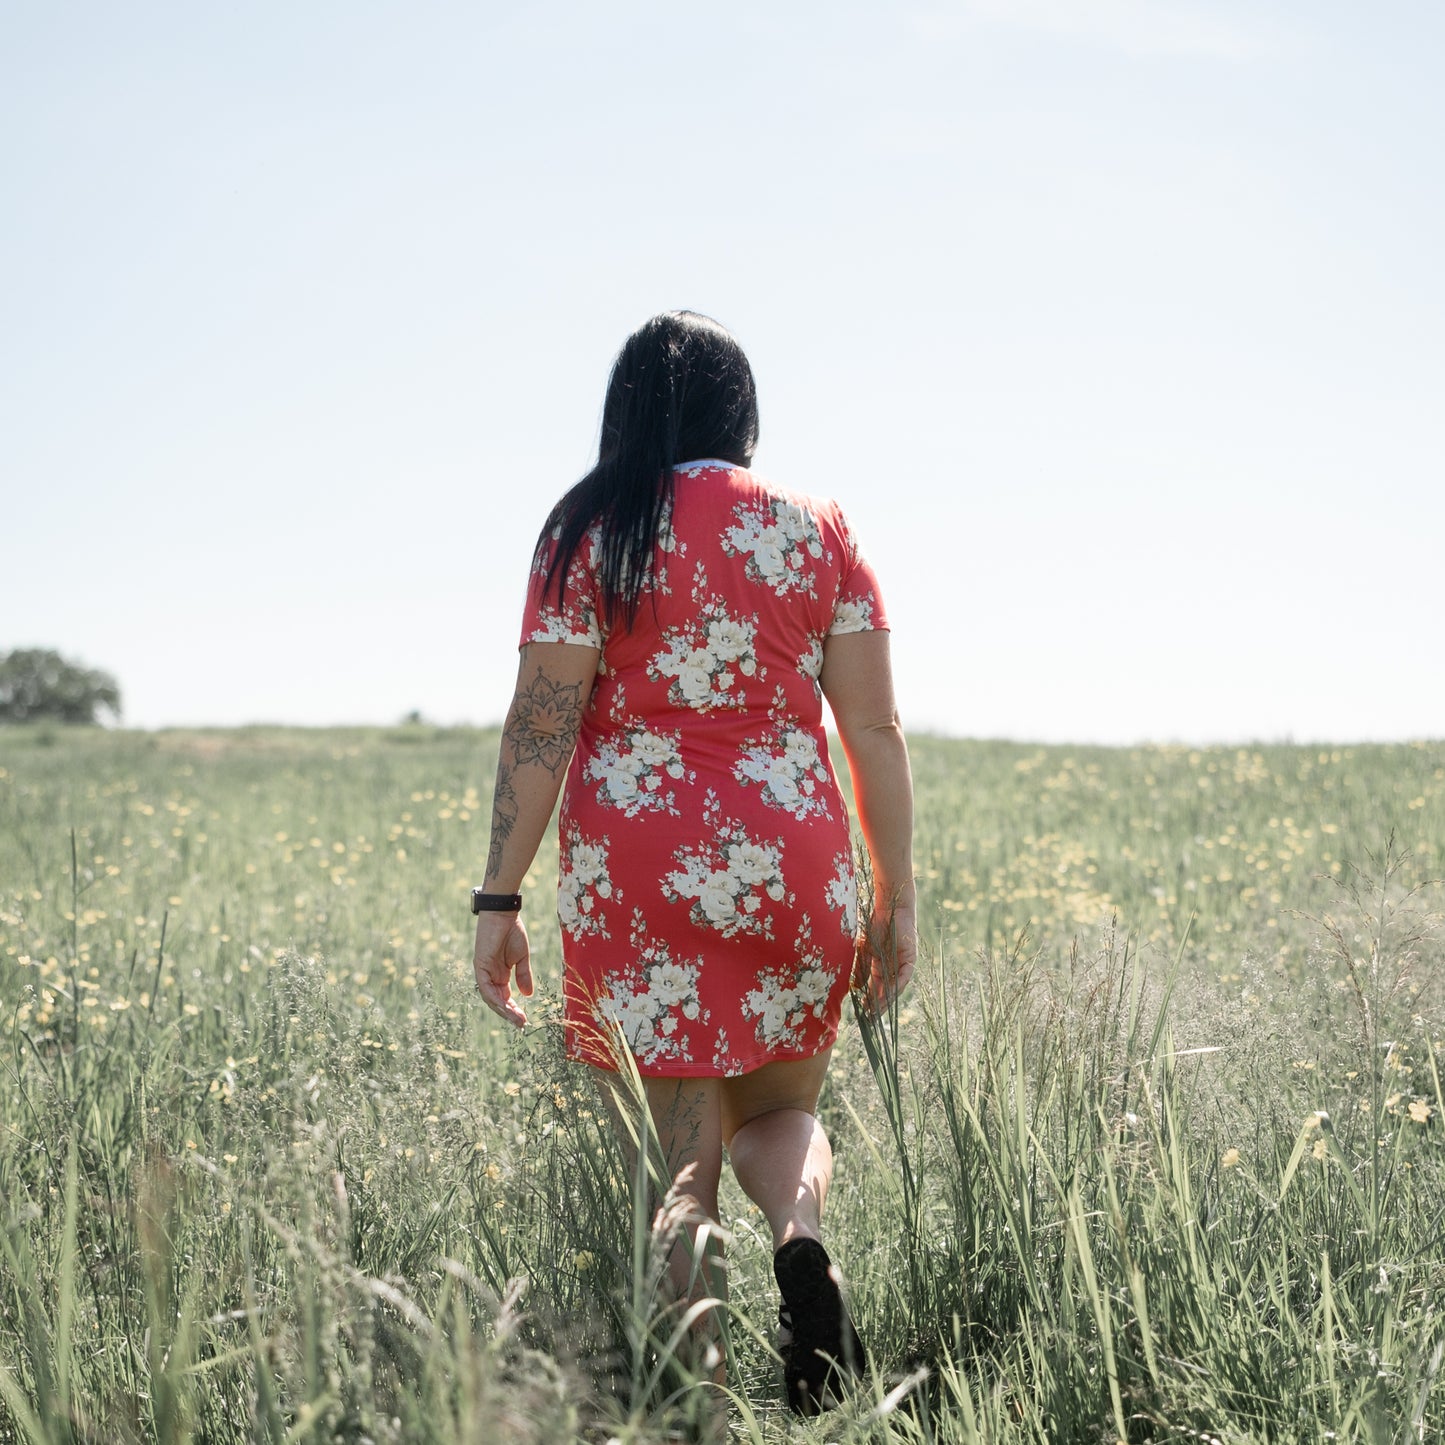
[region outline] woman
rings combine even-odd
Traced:
[[[882,1009],[908,981],[916,951],[910,764],[893,697],[886,619],[876,582],[836,504],[788,493],[748,471],[759,431],[753,377],[745,355],[724,327],[691,312],[655,316],[626,341],[609,378],[597,465],[556,505],[539,538],[522,629],[520,672],[501,741],[486,878],[477,891],[476,979],[488,1007],[519,1027],[526,1018],[511,989],[532,994],[527,935],[518,915],[521,888],[564,780],[558,908],[564,951],[564,1021],[568,1054],[600,1071],[616,1070],[619,1036],[633,1055],[687,1225],[669,1264],[675,1285],[724,1295],[716,1203],[724,1147],[741,1187],[763,1210],[773,1233],[789,1404],[808,1415],[835,1403],[840,1378],[865,1362],[820,1234],[833,1154],[814,1112],[850,982]],[[846,755],[872,870],[871,926],[860,933],[848,814],[829,764],[820,706],[828,700]]]

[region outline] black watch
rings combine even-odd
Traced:
[[[480,888],[472,888],[471,893],[471,911],[474,915],[484,912],[519,912],[522,906],[522,896],[520,892],[508,894],[486,892]]]

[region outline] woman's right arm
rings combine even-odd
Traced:
[[[494,788],[490,843],[483,883],[484,891],[510,894],[520,891],[558,797],[596,675],[600,654],[597,648],[566,643],[528,643],[521,648],[517,682],[503,729]],[[529,941],[519,915],[484,911],[477,915],[473,970],[485,1004],[518,1028],[527,1018],[510,990],[514,976],[521,994],[532,994]]]
[[[826,637],[820,685],[831,708],[848,764],[860,826],[871,864],[873,889],[871,926],[859,944],[860,981],[876,1011],[886,1008],[909,981],[917,955],[916,900],[912,861],[913,797],[908,751],[894,699],[889,632],[873,630]]]

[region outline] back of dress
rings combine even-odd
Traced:
[[[604,1067],[615,1067],[615,1033],[619,1028],[644,1075],[736,1075],[778,1058],[810,1056],[833,1042],[852,964],[857,897],[847,814],[828,760],[819,683],[825,637],[887,626],[877,585],[836,503],[793,494],[726,462],[695,462],[676,468],[674,497],[633,628],[605,629],[597,601],[595,535],[573,560],[562,604],[546,587],[552,553],[540,551],[529,590],[521,642],[565,642],[600,648],[599,671],[567,778],[560,822],[559,918],[563,940],[568,1052]]]

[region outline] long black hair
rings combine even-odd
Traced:
[[[537,545],[544,552],[560,527],[546,590],[556,589],[557,606],[562,605],[569,567],[595,522],[600,532],[597,583],[603,623],[631,628],[652,569],[659,529],[672,504],[675,464],[711,458],[749,467],[758,439],[758,414],[753,374],[744,352],[729,332],[712,319],[686,310],[655,315],[627,339],[613,364],[604,403],[598,461],[564,496],[547,519]]]

